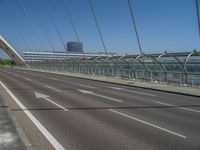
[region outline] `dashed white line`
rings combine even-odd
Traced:
[[[138,94],[149,96],[155,96],[157,95],[146,93],[140,92],[132,90],[128,90],[123,88],[115,87],[109,87],[109,88],[120,91],[124,91]]]
[[[20,101],[8,88],[4,85],[2,81],[0,81],[0,83],[10,96],[18,105],[22,110],[29,118],[35,125],[45,137],[51,144],[56,150],[65,150],[65,149],[53,136],[43,125],[39,122],[35,116],[33,116],[33,115]]]
[[[184,107],[174,105],[162,102],[157,101],[156,103],[164,105],[169,106],[175,107],[181,109],[194,112],[196,113],[200,113],[200,111],[198,110],[196,110]]]
[[[121,100],[117,99],[106,96],[94,93],[94,92],[80,89],[77,90],[85,94],[89,94],[100,97],[113,101],[120,102],[124,102]]]
[[[61,92],[61,90],[60,90],[48,85],[45,85],[45,87],[46,87],[53,90],[57,92]]]
[[[142,120],[128,115],[112,109],[109,109],[110,111],[122,116],[126,117],[130,119],[132,119],[136,121],[150,126],[155,128],[166,132],[177,136],[185,139],[188,138],[186,136],[170,130],[168,129],[166,129],[157,125],[155,125],[153,124]]]
[[[91,94],[97,96],[98,96],[106,99],[118,102],[124,102],[121,100],[117,99],[106,96],[94,93]]]

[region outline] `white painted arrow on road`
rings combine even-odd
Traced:
[[[58,104],[50,99],[49,100],[49,96],[41,93],[35,92],[35,95],[37,99],[43,99],[51,103],[64,110],[64,111],[68,111],[68,109],[67,109],[59,104]]]
[[[85,94],[89,94],[100,97],[110,100],[118,102],[122,102],[124,101],[120,100],[106,96],[94,93],[94,92],[86,90],[79,89],[77,90]]]
[[[131,90],[123,89],[125,88],[113,87],[108,87],[115,90],[116,90],[129,92],[133,93],[140,94],[148,96],[157,96],[152,94],[140,92]]]

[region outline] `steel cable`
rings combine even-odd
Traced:
[[[55,49],[53,45],[52,41],[51,41],[47,31],[46,30],[43,23],[42,24],[42,20],[39,14],[35,4],[34,1],[35,0],[31,0],[31,2],[35,16],[36,16],[40,24],[45,35],[47,39],[50,44],[51,47],[54,52],[55,50]]]
[[[21,38],[19,38],[18,34],[16,33],[16,31],[14,30],[13,31],[9,30],[10,31],[9,33],[13,35],[14,38],[17,39],[15,40],[18,44],[21,45],[20,51],[22,52],[25,51],[27,49],[25,48],[26,46],[24,47],[24,43],[21,41]],[[12,29],[11,26],[9,24],[5,23],[5,21],[4,22],[0,22],[2,26],[3,25],[3,26],[7,26],[8,28]],[[4,23],[5,23],[5,24]]]
[[[28,50],[28,47],[31,52],[31,47],[28,42],[27,40],[26,42],[26,39],[22,33],[19,33],[19,34],[21,38],[24,42],[27,47]],[[14,4],[14,3],[11,3],[12,10],[14,10],[18,19],[19,21],[21,16],[20,14]],[[36,46],[32,43],[34,46],[34,47]],[[10,1],[12,2],[12,0]]]
[[[199,36],[200,38],[200,21],[199,8],[199,4],[198,0],[196,0],[196,10],[198,22],[198,24]]]
[[[128,0],[128,4],[130,12],[133,25],[134,31],[136,35],[137,41],[141,55],[143,55],[143,53],[140,41],[139,36],[136,25],[135,19],[133,13],[133,9],[131,4],[131,0]]]
[[[96,15],[94,11],[94,9],[92,5],[91,0],[88,0],[90,8],[94,18],[98,32],[103,46],[105,52],[108,57],[107,49],[103,38],[103,37],[98,23]]]
[[[24,12],[30,25],[33,30],[37,40],[38,40],[40,45],[42,49],[45,49],[43,44],[42,43],[42,42],[39,36],[37,31],[34,27],[34,25],[32,21],[31,17],[24,5],[22,1],[23,0],[19,0],[20,5],[21,5]]]
[[[76,29],[72,18],[67,6],[67,0],[63,0],[65,11],[69,19],[75,34],[77,41],[80,42],[80,38],[79,37]]]
[[[63,40],[60,32],[57,25],[55,20],[51,9],[48,3],[48,0],[44,0],[45,5],[48,11],[48,13],[50,17],[51,18],[54,25],[58,34],[62,44],[65,50],[65,44],[64,40]]]

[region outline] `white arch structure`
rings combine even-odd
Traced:
[[[14,62],[19,65],[26,65],[25,61],[24,60],[17,52],[4,38],[0,35],[0,48],[4,50],[10,57],[12,59],[13,59]]]

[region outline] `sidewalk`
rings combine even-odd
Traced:
[[[0,150],[27,150],[27,148],[24,144],[22,140],[22,136],[20,136],[18,126],[13,117],[9,109],[3,102],[0,97]]]
[[[200,97],[200,87],[194,86],[196,87],[182,86],[169,84],[163,83],[158,83],[152,82],[142,81],[126,80],[118,78],[114,78],[98,76],[89,75],[85,75],[74,73],[60,72],[52,71],[48,71],[32,69],[27,69],[29,70],[43,72],[56,74],[68,76],[73,77],[82,78],[91,80],[95,80],[105,82],[114,83],[131,86],[135,87],[139,87],[143,88],[156,90],[161,91],[166,91],[166,92],[182,94],[192,96]],[[17,68],[20,69],[22,68]]]

